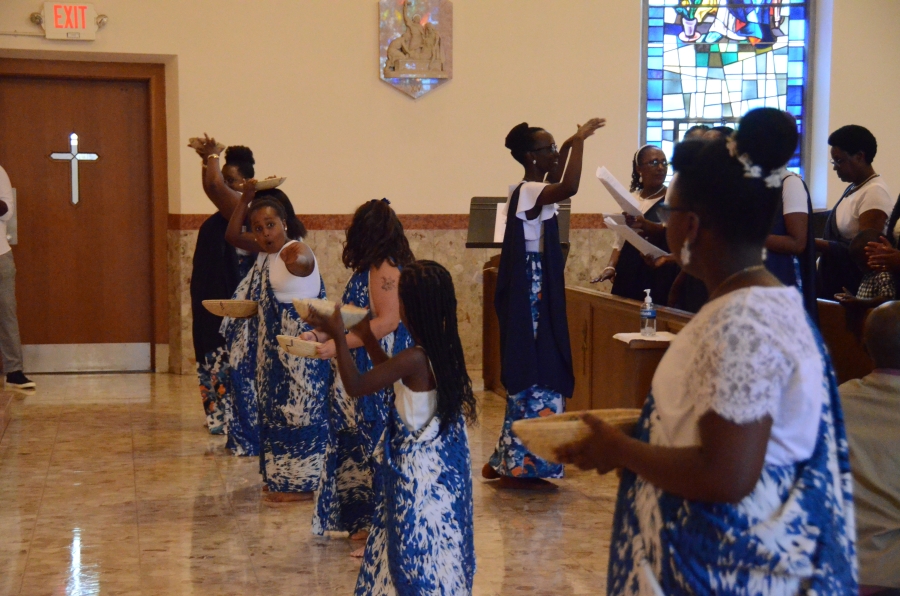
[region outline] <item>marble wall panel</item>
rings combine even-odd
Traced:
[[[474,378],[480,378],[482,341],[482,296],[483,282],[482,269],[485,262],[498,253],[499,249],[465,249],[466,229],[437,230],[411,229],[406,232],[416,258],[436,260],[444,265],[452,274],[457,295],[459,328],[467,364]],[[196,366],[192,347],[191,328],[190,295],[191,260],[196,242],[197,231],[169,231],[170,369],[173,373],[195,374]],[[598,275],[609,258],[613,234],[607,230],[589,229],[575,229],[570,232],[571,247],[566,269],[567,284],[609,291],[609,283],[591,285],[588,281]],[[344,235],[343,230],[311,230],[306,240],[316,254],[328,295],[332,299],[339,299],[350,274],[341,263]]]

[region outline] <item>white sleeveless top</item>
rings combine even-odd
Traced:
[[[437,407],[437,388],[427,391],[414,391],[408,388],[400,379],[394,383],[395,400],[394,404],[405,426],[411,431],[415,432],[426,426],[435,415]],[[429,369],[432,366],[429,360]]]
[[[269,254],[267,258],[269,265],[269,277],[276,299],[281,303],[290,303],[293,299],[312,298],[319,298],[321,280],[317,261],[314,254],[314,268],[311,274],[305,277],[297,277],[289,271],[286,264],[280,257],[280,253],[289,245],[298,241],[289,240],[277,254]]]

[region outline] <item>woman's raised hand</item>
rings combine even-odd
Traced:
[[[256,179],[250,179],[244,181],[242,188],[242,194],[241,199],[244,203],[248,204],[252,202],[255,197],[256,193],[256,186],[257,182]]]
[[[583,125],[577,125],[577,132],[572,136],[585,139],[591,136],[600,128],[605,127],[606,120],[603,118],[592,118]]]

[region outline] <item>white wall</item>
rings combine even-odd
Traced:
[[[95,42],[51,42],[38,37],[0,36],[0,56],[166,62],[168,69],[171,213],[204,213],[212,210],[199,188],[198,157],[184,146],[188,137],[207,131],[228,144],[249,144],[257,155],[258,175],[288,175],[285,189],[303,213],[348,213],[366,199],[388,196],[401,213],[466,213],[470,196],[504,194],[506,185],[518,178],[519,168],[502,145],[507,130],[522,120],[547,128],[561,140],[590,115],[607,117],[610,124],[588,143],[581,192],[572,210],[591,213],[614,207],[592,176],[596,164],[605,164],[624,182],[630,174],[630,158],[639,141],[642,39],[640,0],[454,0],[454,80],[415,101],[379,81],[376,0],[254,0],[104,0],[95,6],[111,20]],[[900,190],[900,123],[890,108],[900,90],[900,46],[891,35],[893,24],[900,21],[900,2],[893,0],[834,0],[835,39],[819,41],[833,47],[829,121],[832,129],[850,121],[869,126],[882,143],[876,166],[896,190]],[[40,5],[32,0],[0,1],[0,31],[36,31],[27,18]],[[832,204],[841,191],[830,173],[828,195]],[[827,159],[827,147],[814,147],[818,159]]]
[[[900,41],[897,36],[896,24],[900,19],[900,3],[896,0],[834,0],[833,34],[831,42],[831,76],[830,131],[847,124],[857,124],[869,128],[878,139],[878,151],[873,166],[883,176],[893,194],[900,193],[900,70]],[[840,182],[833,172],[829,172],[828,205],[832,205],[838,200],[846,185]],[[820,150],[827,153],[829,147],[825,146]]]

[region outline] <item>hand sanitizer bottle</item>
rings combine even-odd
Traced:
[[[651,299],[650,293],[650,289],[645,289],[644,291],[646,295],[640,311],[641,323],[641,336],[654,336],[656,333],[656,309]]]

